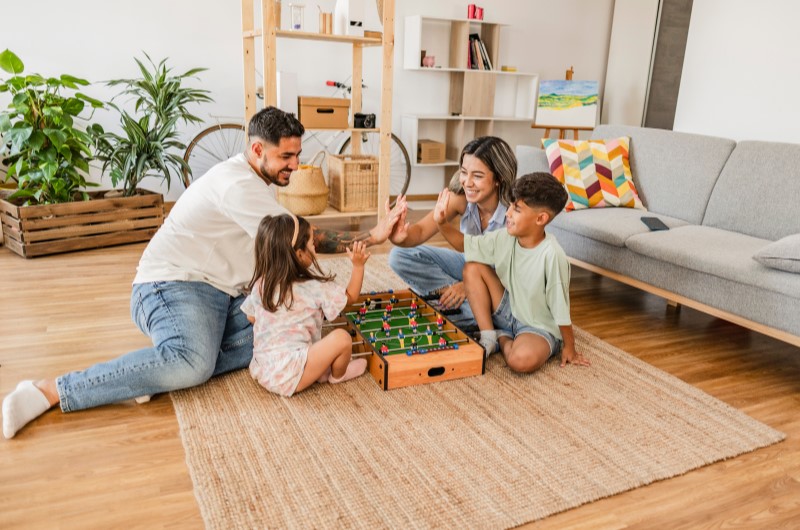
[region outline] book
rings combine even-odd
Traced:
[[[472,52],[473,57],[473,61],[471,67],[473,69],[485,69],[485,66],[483,62],[483,59],[479,44],[480,38],[477,33],[473,33],[469,35],[469,46]]]
[[[482,40],[477,40],[482,55],[486,70],[492,70],[492,65],[489,56],[488,52]]]
[[[473,40],[472,43],[475,53],[477,60],[477,66],[479,70],[485,70],[486,68],[483,57],[480,47],[480,42],[477,40]]]
[[[470,69],[492,70],[493,68],[488,52],[485,45],[477,33],[473,33],[469,35],[471,59],[470,65]]]

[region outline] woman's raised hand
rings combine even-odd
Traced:
[[[388,238],[393,244],[397,245],[401,244],[408,237],[407,230],[410,224],[406,219],[408,210],[405,196],[399,197],[395,206],[395,210],[400,204],[401,199],[403,207],[399,214],[399,216],[391,231]]]
[[[449,190],[446,188],[440,192],[433,214],[434,221],[439,225],[447,223],[447,216],[450,194]]]

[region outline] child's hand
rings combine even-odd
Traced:
[[[447,213],[449,201],[450,194],[449,190],[445,187],[440,193],[435,207],[433,213],[433,218],[435,222],[439,225],[447,223]]]
[[[353,243],[352,248],[346,248],[348,256],[354,266],[363,266],[371,255],[366,249],[366,243],[362,241],[357,241]]]
[[[574,346],[569,346],[565,345],[562,350],[561,357],[561,365],[563,368],[567,364],[572,364],[582,366],[590,366],[591,364],[588,358],[585,357],[580,353],[575,350]]]

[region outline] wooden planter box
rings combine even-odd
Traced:
[[[163,195],[139,189],[139,195],[132,197],[103,198],[104,192],[89,193],[93,200],[50,205],[28,206],[18,206],[5,199],[12,193],[4,190],[0,192],[0,221],[2,225],[3,240],[8,249],[25,258],[136,242],[147,241],[153,236],[164,220]]]

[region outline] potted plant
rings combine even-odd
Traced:
[[[8,178],[16,183],[16,190],[6,199],[0,199],[0,210],[4,244],[11,251],[26,258],[70,251],[149,240],[164,221],[163,197],[159,194],[104,199],[104,192],[86,192],[84,188],[95,184],[86,180],[94,139],[91,132],[97,129],[90,124],[85,131],[80,127],[79,115],[86,107],[99,108],[104,104],[79,92],[78,88],[89,85],[88,81],[68,75],[47,78],[37,74],[23,75],[23,64],[16,55],[7,50],[0,55],[0,68],[13,75],[7,80],[0,80],[0,91],[10,92],[13,96],[8,111],[0,112],[0,154]]]
[[[0,82],[0,92],[9,92],[12,98],[7,110],[0,112],[0,134],[4,140],[0,143],[0,154],[7,169],[5,180],[15,181],[17,190],[8,198],[21,200],[25,205],[62,203],[89,199],[84,189],[95,184],[86,180],[92,155],[91,138],[80,124],[82,113],[88,104],[92,109],[101,108],[103,103],[77,91],[90,84],[87,80],[66,74],[56,77],[47,77],[37,74],[23,75],[24,64],[14,53],[7,49],[0,54],[0,68],[12,76]]]
[[[102,171],[109,174],[113,187],[121,186],[122,194],[127,197],[141,193],[139,186],[143,179],[150,176],[159,176],[170,187],[172,174],[180,178],[185,170],[190,171],[182,156],[186,147],[179,139],[178,124],[197,123],[203,121],[188,110],[190,105],[212,101],[207,90],[183,86],[186,80],[205,70],[204,68],[195,68],[181,74],[173,74],[172,69],[167,67],[165,58],[157,64],[145,53],[147,64],[140,60],[135,59],[142,77],[109,81],[107,85],[123,87],[119,96],[130,96],[133,100],[133,114],[111,101],[108,105],[120,113],[121,134],[105,131],[98,123],[89,128],[95,142],[98,160],[103,162]]]

